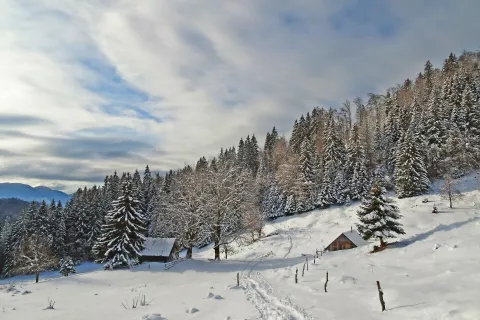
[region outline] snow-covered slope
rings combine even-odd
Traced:
[[[431,320],[450,319],[455,320],[480,319],[480,192],[473,190],[474,182],[470,177],[461,185],[466,194],[454,209],[449,209],[445,201],[434,195],[398,200],[406,235],[398,239],[398,243],[387,250],[373,254],[368,253],[373,244],[355,249],[324,254],[313,262],[312,256],[317,249],[321,249],[342,232],[350,230],[356,221],[357,204],[347,207],[337,207],[279,219],[266,225],[265,232],[271,235],[249,246],[236,248],[237,252],[221,263],[209,262],[214,252],[208,247],[194,253],[195,260],[181,262],[166,271],[163,264],[142,265],[130,271],[97,271],[75,275],[67,278],[51,278],[49,274],[42,274],[44,281],[38,284],[25,283],[26,278],[14,278],[16,288],[8,290],[8,280],[0,281],[0,319],[98,319],[139,320],[148,315],[145,319],[362,319],[418,319]],[[383,288],[387,311],[381,312],[376,284],[379,280]],[[131,309],[132,300],[143,293],[150,304]],[[44,310],[49,298],[56,301],[55,310]],[[308,271],[302,276],[305,253],[308,258]],[[328,293],[324,292],[325,274],[329,272]],[[439,214],[431,214],[433,202],[438,206]],[[236,273],[240,274],[240,287],[236,287]],[[293,280],[298,267],[298,284]],[[430,202],[422,203],[426,197]],[[32,293],[23,294],[27,290]]]

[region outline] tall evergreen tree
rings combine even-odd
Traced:
[[[7,256],[8,250],[8,242],[11,232],[11,225],[10,218],[8,215],[4,222],[0,227],[0,274],[2,274],[3,273],[5,264],[8,258]]]
[[[379,239],[381,246],[385,246],[385,238],[391,238],[398,234],[405,234],[401,224],[397,221],[401,218],[398,207],[393,202],[393,201],[385,196],[386,191],[379,182],[376,182],[366,197],[362,201],[360,208],[357,212],[357,215],[360,222],[357,226],[359,233],[367,240],[373,237]]]
[[[146,223],[145,227],[147,236],[151,235],[151,230],[150,226],[153,214],[154,206],[153,202],[155,191],[155,184],[153,180],[148,164],[145,169],[143,181],[143,197],[144,195],[143,202],[144,212]]]
[[[406,134],[399,148],[396,161],[395,174],[395,179],[396,183],[395,187],[399,198],[415,196],[422,194],[429,189],[429,181],[427,173],[421,153],[419,149],[412,130],[409,130]]]
[[[132,182],[128,178],[123,186],[121,194],[117,201],[114,201],[113,208],[108,214],[106,218],[106,222],[102,229],[102,235],[99,240],[100,246],[106,248],[103,259],[106,268],[128,267],[133,265],[138,262],[138,254],[143,248],[145,228],[145,219],[141,211],[140,201],[135,196]]]

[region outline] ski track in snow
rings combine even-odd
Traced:
[[[270,252],[260,256],[258,261],[252,261],[247,265],[242,273],[242,279],[248,300],[252,302],[260,314],[260,319],[283,320],[308,320],[315,319],[310,316],[302,309],[294,304],[287,298],[282,299],[276,296],[270,284],[257,272],[252,276],[252,273],[257,266],[266,258],[270,256],[275,256],[275,252],[271,251]],[[293,246],[293,240],[289,232],[285,231],[288,237],[288,240],[290,244],[289,248],[284,256],[284,258],[289,255]]]
[[[264,280],[258,272],[254,276],[250,276],[244,280],[248,300],[253,302],[254,306],[260,313],[260,319],[285,320],[307,320],[314,319],[306,314],[304,310],[292,304],[289,298],[281,299],[274,294],[273,290],[266,280]]]

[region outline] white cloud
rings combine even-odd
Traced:
[[[141,141],[148,141],[152,148],[138,151],[154,168],[164,170],[181,166],[203,155],[213,156],[219,149],[237,143],[239,138],[253,132],[262,137],[274,125],[287,134],[295,118],[326,101],[340,102],[369,90],[382,90],[418,73],[427,59],[439,63],[451,51],[475,49],[479,23],[475,15],[480,6],[476,1],[433,1],[386,1],[377,9],[379,15],[393,15],[397,28],[391,37],[381,37],[375,33],[379,26],[374,17],[358,26],[359,20],[346,16],[343,30],[334,29],[330,19],[334,12],[341,16],[344,7],[356,5],[351,1],[237,1],[78,1],[68,0],[24,2],[9,0],[0,7],[0,19],[7,22],[0,26],[0,59],[2,66],[0,77],[0,114],[27,115],[47,119],[52,122],[17,126],[16,130],[46,137],[78,137],[78,130],[116,126],[130,128],[124,133],[97,133],[104,139],[137,137]],[[146,94],[150,100],[137,106],[160,119],[162,123],[136,117],[130,110],[114,116],[102,112],[101,106],[112,102],[112,97],[86,88],[81,84],[105,81],[102,76],[80,63],[84,59],[92,59],[114,67],[125,83]],[[63,158],[35,147],[46,142],[23,137],[11,137],[0,142],[0,148],[21,154],[5,158],[5,168],[21,163],[28,164],[38,160],[83,166],[108,174],[115,169],[122,171],[144,166],[138,159],[104,158],[94,160]],[[2,179],[39,183],[45,180],[16,174]],[[58,181],[71,188],[85,181],[63,181]],[[363,1],[363,6],[372,6],[374,1]],[[366,33],[359,37],[359,30]]]

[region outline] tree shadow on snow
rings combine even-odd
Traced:
[[[149,269],[145,266],[138,268],[131,269],[132,272],[156,272],[163,271],[169,273],[182,273],[190,271],[208,273],[231,272],[241,272],[258,271],[276,269],[297,266],[305,261],[305,256],[297,256],[299,257],[283,258],[268,258],[264,259],[240,260],[231,259],[218,261],[198,260],[193,259],[184,261],[179,263],[167,271],[162,269],[163,264],[159,264],[154,268]]]
[[[412,307],[426,304],[426,302],[422,302],[420,303],[411,304],[407,305],[403,305],[391,308],[388,308],[389,311],[402,308]]]
[[[419,241],[423,241],[435,233],[443,231],[445,232],[453,230],[463,226],[470,223],[480,220],[480,217],[475,217],[462,221],[457,222],[447,225],[441,224],[437,226],[431,230],[426,232],[417,234],[407,239],[402,240],[397,242],[396,244],[391,246],[393,248],[398,248],[407,246]]]

